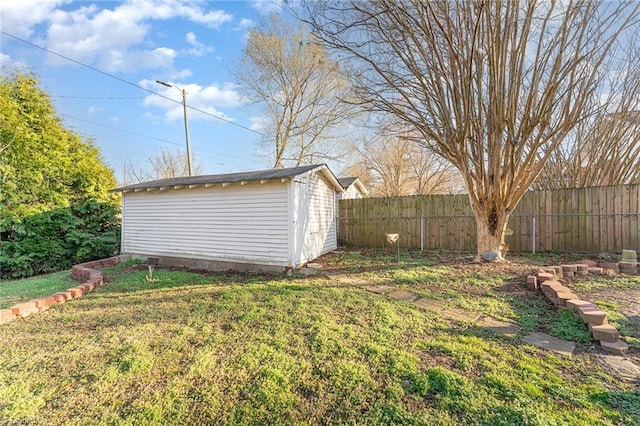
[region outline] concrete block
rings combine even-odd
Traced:
[[[623,250],[622,253],[622,261],[625,262],[636,262],[637,264],[637,254],[635,250]]]
[[[561,266],[557,265],[558,266],[551,266],[550,268],[554,270],[554,273],[557,278],[563,278],[563,271]]]
[[[613,326],[609,324],[597,325],[593,325],[589,324],[589,328],[595,340],[616,343],[619,339],[619,333],[617,329]]]
[[[68,300],[72,299],[73,297],[69,291],[64,291],[60,292],[57,292],[52,295],[56,303],[60,304],[64,303]]]
[[[37,298],[39,299],[34,299],[33,302],[35,302],[36,306],[39,310],[39,311],[43,311],[47,310],[52,306],[55,304],[55,300],[53,296],[45,296],[47,297]]]
[[[607,314],[603,311],[595,307],[582,306],[578,308],[579,315],[585,323],[593,325],[600,325],[607,324]]]
[[[70,293],[73,298],[77,298],[83,296],[84,292],[82,288],[80,287],[75,287],[65,290]]]
[[[87,282],[80,284],[78,287],[82,288],[84,293],[86,293],[93,290],[95,287],[96,286],[92,283],[90,282]]]
[[[566,306],[566,302],[570,300],[574,300],[578,299],[577,295],[575,293],[568,291],[570,292],[558,292],[556,295],[558,301],[558,305],[561,306]]]
[[[537,277],[539,283],[541,284],[548,280],[552,280],[554,279],[554,275],[546,272],[538,272]]]
[[[14,305],[10,308],[15,316],[26,317],[33,313],[39,312],[35,302],[30,301],[22,303]]]
[[[588,268],[595,267],[599,266],[598,265],[596,261],[585,259],[586,260],[581,260],[579,263],[583,265],[587,265]]]
[[[619,262],[618,264],[619,272],[622,273],[629,275],[636,275],[638,272],[638,266],[637,262],[631,263],[633,262]]]
[[[566,265],[561,265],[563,271],[563,275],[566,277],[573,277],[575,274],[577,270],[577,266],[574,264],[564,264]]]
[[[14,320],[17,316],[13,313],[12,309],[0,309],[0,324],[4,324]]]
[[[622,341],[618,340],[619,341],[613,342],[601,341],[600,344],[603,350],[606,352],[618,355],[625,355],[629,350],[628,344]]]
[[[546,281],[541,284],[541,288],[544,293],[549,297],[556,298],[558,292],[570,292],[569,289],[558,282],[553,280],[551,281]]]
[[[588,274],[588,270],[589,266],[580,264],[576,265],[575,265],[577,269],[575,273],[578,276],[585,276]]]
[[[616,274],[620,272],[619,269],[618,264],[614,262],[603,262],[598,265],[604,269],[606,274],[607,270]]]
[[[596,305],[591,302],[586,301],[577,299],[575,300],[570,300],[566,301],[566,305],[568,309],[572,309],[577,310],[581,307],[588,307],[597,308]]]
[[[531,275],[527,277],[527,289],[531,290],[535,290],[539,289],[537,278],[535,275]]]

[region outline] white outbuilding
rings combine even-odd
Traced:
[[[320,256],[337,248],[336,219],[336,194],[344,192],[342,186],[325,164],[299,167],[227,174],[172,178],[124,186],[113,190],[122,193],[122,253],[137,258],[152,258],[161,264],[212,269],[234,269],[283,270],[300,267]]]

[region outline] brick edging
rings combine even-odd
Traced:
[[[577,264],[568,264],[541,268],[533,275],[527,276],[527,289],[532,290],[541,290],[546,297],[560,310],[571,310],[586,323],[594,339],[599,342],[604,351],[623,356],[629,349],[628,344],[620,339],[618,330],[607,322],[607,314],[591,302],[582,300],[572,291],[560,283],[560,278],[578,276],[610,274],[617,274],[621,272],[637,274],[637,265],[635,270],[622,271],[617,263],[597,263],[591,260],[584,260]]]
[[[71,278],[81,284],[63,291],[57,292],[49,296],[37,298],[27,302],[23,302],[6,309],[0,309],[0,324],[4,324],[10,322],[19,317],[26,317],[30,315],[48,310],[52,306],[65,303],[69,300],[80,297],[92,290],[104,286],[104,279],[102,273],[96,268],[103,267],[114,266],[120,262],[120,256],[116,256],[108,258],[101,259],[72,266]]]

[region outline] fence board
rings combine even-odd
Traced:
[[[511,251],[531,251],[535,240],[536,251],[597,251],[618,252],[625,248],[640,250],[640,185],[618,185],[620,186],[546,191],[528,191],[514,211],[508,226],[514,233],[505,239]],[[357,246],[384,247],[387,243],[384,233],[401,233],[401,247],[431,249],[438,248],[471,250],[475,248],[476,229],[467,195],[435,195],[406,197],[339,200],[339,233],[342,241]]]

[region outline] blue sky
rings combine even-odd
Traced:
[[[179,90],[158,85],[156,79],[187,90],[187,104],[234,123],[225,122],[192,110],[188,111],[191,144],[195,162],[201,164],[203,175],[265,168],[270,165],[259,155],[261,136],[250,129],[260,132],[260,109],[255,106],[243,104],[230,69],[245,47],[248,33],[270,12],[281,12],[281,0],[227,1],[132,0],[124,2],[109,1],[3,0],[0,14],[2,31],[110,74],[127,82],[121,81],[66,60],[6,35],[1,35],[0,61],[4,72],[15,67],[29,68],[41,78],[41,85],[50,95],[66,126],[86,137],[94,138],[106,163],[114,169],[117,179],[121,181],[123,164],[127,162],[144,166],[157,151],[185,149],[182,106],[135,87],[128,82],[177,100],[182,99]]]

